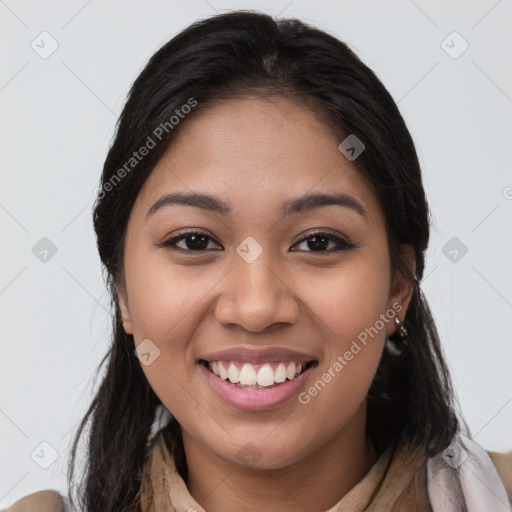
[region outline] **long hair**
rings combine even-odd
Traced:
[[[365,150],[354,163],[375,190],[385,217],[392,274],[399,272],[413,282],[414,290],[404,323],[410,335],[399,356],[396,351],[384,350],[375,378],[368,393],[367,432],[378,453],[403,441],[430,456],[445,449],[460,428],[451,382],[434,322],[420,287],[425,265],[425,252],[428,246],[430,217],[415,146],[395,102],[375,74],[340,40],[299,20],[279,19],[249,11],[239,11],[216,16],[194,23],[176,36],[155,53],[132,85],[105,162],[93,215],[98,248],[112,302],[113,332],[111,346],[100,365],[106,367],[95,396],[77,431],[72,448],[68,477],[71,497],[73,475],[80,438],[86,438],[85,467],[79,493],[79,508],[85,512],[117,512],[131,509],[138,490],[149,443],[163,406],[149,384],[134,353],[134,338],[124,332],[115,292],[123,282],[123,250],[128,219],[135,200],[143,184],[179,130],[195,113],[219,100],[251,95],[262,97],[283,96],[306,105],[332,127],[341,142],[348,134],[354,134],[365,144]],[[166,438],[173,446],[179,472],[186,479],[187,471],[179,425],[172,415],[165,429]],[[415,275],[409,275],[400,257],[400,244],[411,244],[415,251]],[[133,160],[133,153],[150,144],[154,145],[144,158]]]

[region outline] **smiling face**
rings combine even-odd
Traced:
[[[376,197],[360,171],[337,149],[340,142],[325,124],[307,109],[287,100],[246,98],[220,102],[186,119],[176,138],[145,183],[136,200],[128,224],[124,256],[125,288],[118,293],[125,331],[133,335],[137,347],[144,339],[150,353],[157,347],[161,354],[150,364],[141,366],[153,390],[182,427],[186,452],[200,451],[242,466],[247,455],[258,468],[280,468],[296,462],[337,441],[364,437],[366,394],[376,372],[386,336],[395,332],[394,313],[403,321],[411,289],[400,280],[392,281],[384,217]],[[219,359],[231,379],[253,384],[256,378],[263,389],[243,389],[213,373],[219,373]],[[233,349],[234,353],[219,355],[213,353]],[[300,199],[310,195],[316,196],[316,201]]]

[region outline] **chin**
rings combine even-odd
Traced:
[[[289,443],[282,443],[272,439],[263,440],[249,441],[240,445],[235,451],[224,452],[223,457],[232,463],[249,470],[259,470],[261,471],[281,469],[287,467],[296,462],[301,458],[297,450],[297,446],[301,446],[300,439],[293,441],[289,438]]]

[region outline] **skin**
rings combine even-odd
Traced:
[[[279,346],[310,354],[320,363],[304,386],[306,390],[342,356],[361,332],[398,302],[402,308],[398,316],[403,321],[413,288],[405,279],[391,274],[384,216],[376,197],[362,173],[337,149],[340,142],[325,123],[304,107],[283,98],[259,99],[249,97],[220,102],[190,116],[140,191],[126,229],[124,283],[117,292],[126,333],[133,334],[136,345],[149,338],[161,351],[152,364],[142,367],[153,390],[181,425],[189,473],[187,485],[192,496],[209,512],[225,512],[249,510],[290,511],[301,507],[309,512],[328,510],[364,477],[376,460],[375,450],[365,436],[366,394],[375,374],[386,338],[397,330],[392,320],[305,406],[295,398],[278,407],[262,411],[242,411],[227,405],[209,386],[195,360],[202,354],[245,344],[256,347]],[[325,206],[280,220],[280,206],[284,201],[311,192],[335,192],[350,194],[364,206],[366,217],[340,205]],[[163,195],[176,191],[208,193],[231,203],[233,210],[230,217],[184,205],[163,207],[147,218],[147,210]],[[184,228],[196,228],[210,236],[207,250],[193,252],[183,239],[177,248],[160,246],[162,242],[180,234]],[[331,233],[357,246],[353,249],[334,251],[336,241],[316,251],[305,237],[311,229]],[[254,238],[264,251],[249,265],[235,250],[248,235]],[[236,454],[251,441],[259,456],[250,464]],[[403,247],[404,259],[412,272],[415,257],[410,247]]]

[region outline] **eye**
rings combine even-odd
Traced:
[[[176,236],[165,241],[160,245],[163,247],[170,247],[189,252],[203,252],[207,250],[212,248],[208,247],[210,241],[215,242],[209,235],[203,232],[195,230],[187,230]],[[183,242],[182,246],[177,244]]]
[[[337,236],[331,233],[316,231],[318,232],[311,232],[297,244],[294,247],[306,244],[306,252],[327,252],[329,253],[344,250],[348,250],[356,247],[356,245],[348,242]],[[331,242],[335,245],[333,249],[331,246],[330,250],[326,250]]]
[[[348,242],[338,236],[331,233],[318,231],[307,233],[309,234],[293,247],[296,247],[306,243],[307,249],[301,249],[306,252],[326,252],[330,253],[343,250],[348,250],[356,247],[356,245]],[[209,242],[218,243],[206,233],[195,230],[186,230],[178,235],[167,240],[160,245],[163,247],[168,247],[181,250],[187,252],[202,252],[213,249]],[[329,244],[334,244],[334,246],[329,248]]]

